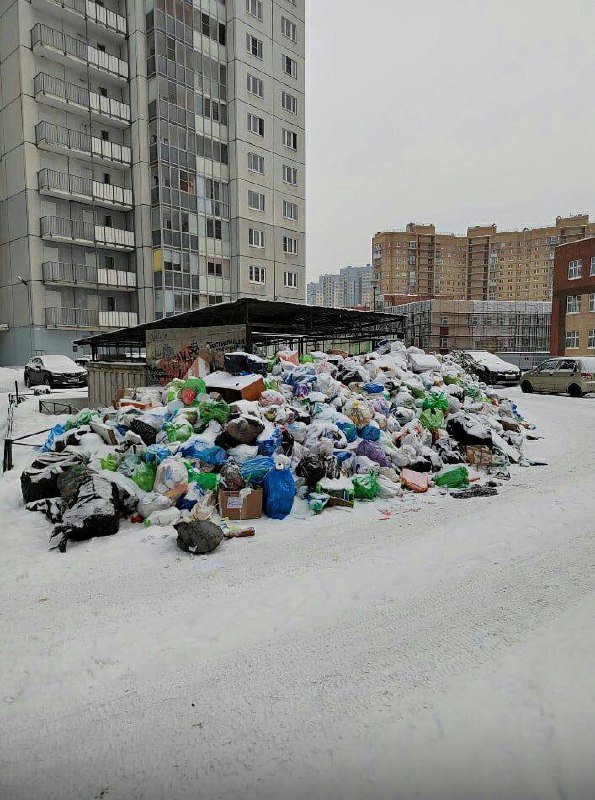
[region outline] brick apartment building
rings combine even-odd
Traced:
[[[595,356],[595,236],[578,241],[570,242],[556,247],[554,267],[551,336],[551,354],[556,356],[567,355],[586,355]]]

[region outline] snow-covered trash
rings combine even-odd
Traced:
[[[221,371],[196,377],[192,367],[187,380],[175,379],[165,387],[153,386],[127,390],[114,408],[85,409],[52,429],[44,450],[21,476],[23,499],[57,525],[53,539],[64,549],[67,540],[116,533],[122,518],[148,526],[176,526],[179,546],[191,553],[209,552],[220,543],[214,530],[230,508],[221,498],[257,489],[262,495],[264,513],[278,521],[297,514],[319,514],[336,505],[350,510],[356,503],[397,500],[406,494],[447,493],[461,497],[490,495],[489,478],[508,479],[510,463],[529,464],[522,452],[529,425],[512,402],[496,395],[452,358],[427,354],[417,348],[384,342],[373,352],[358,357],[338,351],[304,354],[286,349],[270,360],[240,352],[229,354],[225,363],[235,374]],[[474,493],[453,494],[473,487]]]

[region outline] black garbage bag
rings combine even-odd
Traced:
[[[435,442],[434,447],[444,464],[457,464],[463,461],[462,453],[456,440],[451,438],[441,438]]]
[[[268,364],[267,360],[255,355],[248,354],[246,361],[246,370],[252,374],[261,374],[263,377],[267,375],[268,368]]]
[[[197,555],[211,553],[219,546],[224,537],[224,534],[221,528],[213,522],[205,520],[179,522],[174,526],[178,534],[177,540],[177,544],[180,549]]]
[[[291,433],[284,429],[282,429],[282,434],[281,451],[283,455],[290,456],[293,454],[294,445],[295,441]]]
[[[66,503],[64,499],[60,497],[48,498],[31,502],[25,506],[27,510],[39,512],[44,514],[50,522],[55,523],[60,522],[63,514],[66,508]]]
[[[26,504],[38,500],[60,496],[58,485],[58,476],[72,466],[83,463],[83,456],[72,452],[60,453],[51,452],[38,456],[30,466],[22,472],[20,479],[23,499]]]
[[[214,441],[215,445],[227,451],[237,446],[238,442],[224,430],[218,435]]]
[[[246,485],[245,480],[236,461],[232,458],[229,458],[225,465],[222,468],[220,475],[220,487],[227,491],[241,491]]]
[[[237,351],[239,352],[227,353],[224,354],[224,367],[225,371],[233,375],[239,375],[248,371],[248,363],[247,365],[248,354],[243,352]]]
[[[308,455],[301,459],[296,468],[296,475],[304,479],[308,487],[313,490],[321,479],[326,477],[335,478],[339,470],[337,459],[333,457],[325,457],[321,455]]]
[[[55,526],[50,542],[50,548],[58,548],[61,552],[65,552],[68,540],[80,541],[94,537],[112,535],[119,531],[119,519],[116,490],[110,482],[92,472],[79,487],[75,500],[63,514],[62,521]]]
[[[65,501],[67,505],[73,504],[76,500],[81,485],[87,480],[88,476],[87,467],[83,464],[75,464],[59,474],[57,480],[57,484],[60,495]]]
[[[491,429],[486,425],[475,415],[471,415],[464,412],[460,412],[448,417],[446,428],[448,434],[456,440],[459,444],[466,445],[483,445],[492,446],[492,438]]]
[[[145,445],[149,446],[155,444],[157,436],[157,430],[151,425],[138,418],[134,418],[130,425],[130,429],[140,437]]]
[[[83,436],[92,432],[90,425],[84,425],[74,429],[72,429],[59,436],[54,439],[54,445],[53,445],[55,452],[60,453],[64,451],[68,447],[79,447]]]
[[[432,463],[430,459],[422,456],[418,456],[414,461],[409,464],[407,468],[417,472],[432,472]]]
[[[259,435],[264,431],[265,427],[264,423],[257,417],[246,414],[234,418],[229,421],[225,427],[224,431],[233,441],[232,447],[238,444],[253,444]]]
[[[481,485],[474,485],[462,489],[449,491],[450,496],[456,499],[468,499],[478,497],[485,497],[494,496],[498,494],[497,488],[493,486]]]

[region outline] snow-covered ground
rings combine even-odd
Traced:
[[[0,586],[0,796],[15,800],[191,800],[362,800],[478,800],[589,800],[595,789],[594,595],[595,465],[595,399],[517,395],[521,410],[538,425],[545,439],[525,445],[529,456],[550,462],[547,467],[518,468],[496,498],[459,501],[438,494],[357,506],[356,511],[327,510],[319,517],[257,523],[256,538],[226,542],[212,556],[194,558],[177,551],[173,529],[125,525],[117,536],[71,545],[65,555],[46,551],[50,524],[21,507],[18,469],[0,479],[2,556]],[[26,407],[19,409],[18,427],[33,423]]]

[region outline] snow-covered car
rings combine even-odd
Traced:
[[[464,367],[475,374],[477,377],[488,385],[502,384],[509,385],[516,385],[519,381],[521,374],[520,370],[517,366],[505,361],[494,354],[487,351],[462,351],[460,354],[460,359]]]
[[[24,382],[27,387],[42,385],[50,387],[67,386],[74,386],[81,387],[87,385],[87,370],[77,364],[68,357],[60,355],[43,355],[31,359],[26,365],[24,371]]]

